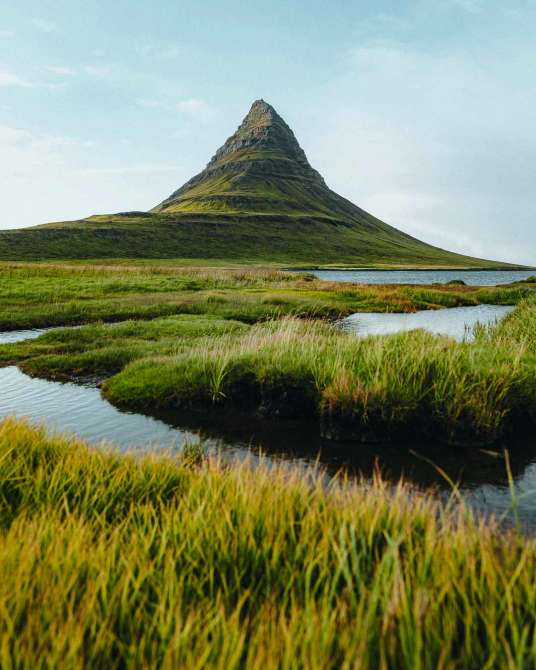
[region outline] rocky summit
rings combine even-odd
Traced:
[[[497,267],[501,264],[451,253],[424,243],[383,222],[331,190],[322,177],[310,164],[291,129],[271,105],[263,100],[256,100],[236,131],[215,154],[203,171],[192,178],[149,212],[124,212],[117,214],[91,216],[82,220],[48,224],[20,230],[0,232],[0,258],[19,259],[84,258],[163,258],[218,259],[236,262],[264,262],[307,265],[353,265],[433,267]]]
[[[167,213],[173,211],[216,209],[242,211],[245,207],[250,211],[258,213],[263,211],[312,209],[311,204],[328,189],[321,175],[311,167],[293,132],[272,106],[262,100],[254,102],[249,112],[237,130],[216,153],[202,172],[191,179],[153,210]],[[303,189],[308,197],[302,202],[296,199],[297,194],[296,188]]]

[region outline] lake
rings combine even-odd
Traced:
[[[523,280],[536,275],[536,270],[471,271],[465,270],[389,270],[312,270],[311,272],[320,279],[337,282],[349,282],[363,284],[423,284],[446,283],[452,280],[462,280],[469,285],[492,286],[511,283]]]

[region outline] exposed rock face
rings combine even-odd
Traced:
[[[303,176],[324,183],[322,178],[318,172],[312,169],[303,150],[300,146],[292,130],[278,114],[273,107],[261,99],[254,102],[248,114],[237,130],[216,153],[207,166],[209,172],[227,163],[233,159],[238,160],[245,149],[262,152],[258,159],[262,161],[262,153],[271,151],[281,155],[279,160],[293,162],[292,169]]]
[[[304,181],[321,188],[327,188],[321,175],[311,167],[293,132],[273,107],[261,99],[254,102],[249,112],[237,130],[214,155],[203,172],[195,176],[159,205],[154,211],[163,211],[184,199],[192,189],[198,187],[211,178],[228,176],[234,186],[247,181],[249,177],[274,177]],[[227,192],[230,198],[232,189],[225,188],[216,193],[210,188],[210,195],[217,198]]]

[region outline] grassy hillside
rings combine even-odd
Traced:
[[[139,213],[100,215],[77,221],[56,223],[31,228],[0,231],[0,259],[23,260],[114,258],[188,258],[247,263],[272,263],[282,265],[312,265],[387,266],[480,268],[512,267],[504,264],[451,253],[422,243],[412,238],[386,230],[371,236],[366,229],[320,216],[272,214],[245,214],[214,212],[200,214],[176,213]]]

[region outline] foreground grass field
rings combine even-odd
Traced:
[[[511,530],[499,529],[495,520],[478,520],[461,504],[443,505],[401,483],[396,488],[377,480],[358,484],[342,481],[327,489],[321,475],[308,477],[277,467],[230,466],[202,457],[193,448],[181,457],[127,457],[89,449],[83,443],[51,436],[24,423],[7,420],[0,424],[0,660],[1,668],[268,668],[527,669],[536,665],[536,541]]]

